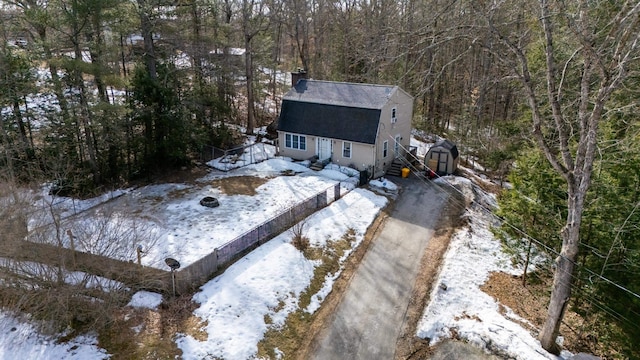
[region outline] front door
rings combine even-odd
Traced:
[[[332,143],[331,139],[325,138],[321,138],[319,137],[317,141],[318,141],[317,148],[317,153],[319,160],[323,160],[330,159],[331,158],[332,150]]]

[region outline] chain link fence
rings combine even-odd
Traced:
[[[342,196],[342,185],[338,183],[287,209],[279,214],[230,241],[213,250],[214,251],[176,273],[176,287],[179,292],[192,290],[200,286],[210,279],[217,271],[230,265],[235,261],[284,231],[311,214],[337,200]]]

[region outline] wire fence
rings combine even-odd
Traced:
[[[224,171],[229,171],[244,166],[260,162],[276,157],[276,150],[275,146],[267,143],[260,142],[252,144],[239,146],[229,149],[222,149],[214,146],[208,145],[204,147],[201,153],[201,161],[214,168]]]

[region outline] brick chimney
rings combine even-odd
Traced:
[[[303,79],[307,79],[307,73],[304,69],[300,68],[297,71],[293,72],[291,72],[292,86],[293,87],[295,87],[299,81],[299,80]]]

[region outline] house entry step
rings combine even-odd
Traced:
[[[402,169],[405,165],[400,161],[396,160],[395,159],[389,168],[386,173],[389,176],[395,176],[400,177],[402,173]]]

